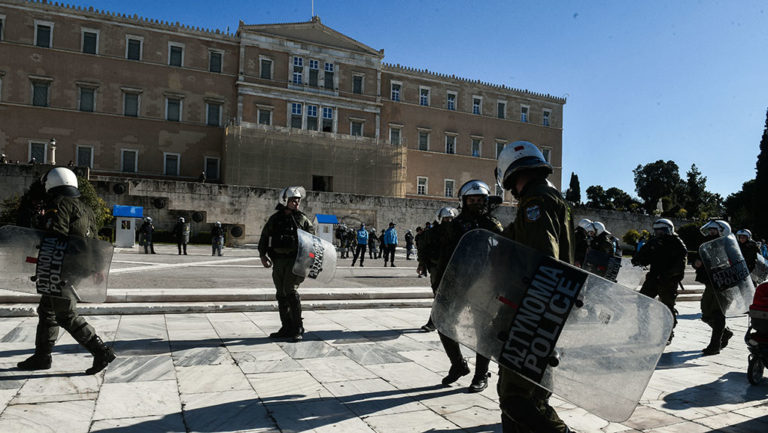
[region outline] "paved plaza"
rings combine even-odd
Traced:
[[[29,373],[16,370],[15,365],[33,352],[36,317],[0,317],[0,432],[301,432],[500,432],[495,366],[488,390],[478,394],[466,393],[471,374],[448,388],[439,383],[450,367],[436,334],[419,332],[429,314],[429,308],[355,308],[305,310],[306,339],[298,344],[267,339],[280,325],[275,311],[180,314],[112,314],[87,317],[107,342],[113,345],[119,357],[103,372],[91,377],[83,374],[93,359],[64,332],[54,351],[53,369]],[[625,423],[610,423],[556,398],[551,399],[561,416],[578,432],[768,432],[768,379],[760,386],[750,385],[746,378],[747,350],[742,338],[748,321],[744,316],[727,320],[737,335],[720,355],[702,358],[700,351],[708,342],[709,330],[699,319],[698,302],[679,303],[680,319],[675,339],[663,356],[636,411]],[[158,290],[143,283],[156,280],[190,294],[192,282],[206,278],[225,288],[268,288],[268,271],[248,259],[254,251],[228,250],[223,258],[204,257],[204,248],[195,255],[170,260],[170,255],[143,256],[127,250],[115,255],[110,283],[114,290]],[[400,260],[402,267],[391,269],[368,261],[365,268],[350,270],[348,260],[342,262],[333,287],[372,288],[427,286],[426,280],[414,277],[414,263]],[[243,257],[243,262],[222,262],[222,269],[200,263]],[[138,279],[123,279],[130,267],[141,268]],[[239,277],[220,282],[218,272]],[[255,274],[249,282],[242,270]],[[173,267],[175,260],[190,266]],[[475,359],[469,351],[465,352],[470,363]],[[205,290],[203,281],[195,290]]]

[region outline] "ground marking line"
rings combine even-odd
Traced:
[[[140,266],[128,268],[114,269],[110,269],[110,274],[136,272],[148,270],[154,270],[176,268],[191,267],[203,265],[216,264],[230,263],[254,260],[253,256],[245,258],[238,258],[232,259],[185,263],[167,264],[162,264],[146,266]]]

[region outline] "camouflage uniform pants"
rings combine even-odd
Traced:
[[[79,343],[83,345],[96,335],[95,329],[81,316],[76,312],[76,300],[71,292],[67,298],[55,297],[46,295],[42,296],[37,310],[39,317],[35,343],[37,352],[50,354],[59,334],[59,327],[64,328]]]
[[[294,257],[276,257],[272,259],[273,263],[272,277],[276,288],[276,299],[277,299],[282,327],[290,331],[299,331],[303,326],[300,300],[300,296],[298,292],[299,285],[303,282],[304,278],[296,275],[292,272],[295,260]]]
[[[554,409],[549,405],[548,400],[551,394],[542,388],[536,386],[522,378],[515,372],[500,366],[499,373],[499,381],[497,387],[502,415],[502,427],[504,433],[565,433],[569,431],[568,427],[559,417]]]

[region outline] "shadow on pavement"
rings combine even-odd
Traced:
[[[659,370],[665,369],[684,368],[703,367],[703,365],[693,365],[695,364],[685,365],[686,361],[693,359],[698,359],[701,355],[701,351],[695,350],[685,351],[667,352],[663,353],[657,365],[656,369]]]
[[[749,420],[742,423],[736,424],[717,430],[713,430],[714,432],[731,433],[765,433],[768,429],[768,415]]]
[[[694,386],[666,395],[662,407],[675,410],[680,410],[695,407],[712,407],[725,404],[737,404],[767,399],[768,395],[768,388],[750,385],[747,380],[745,372],[729,372],[712,382]]]

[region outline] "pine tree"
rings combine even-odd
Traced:
[[[754,191],[752,198],[753,207],[755,214],[755,224],[754,231],[758,238],[768,238],[768,111],[767,109],[765,125],[760,144],[760,152],[757,159],[756,168],[756,175]]]
[[[577,175],[573,171],[571,175],[568,191],[567,189],[566,194],[566,200],[572,203],[578,204],[581,200],[580,183]]]

